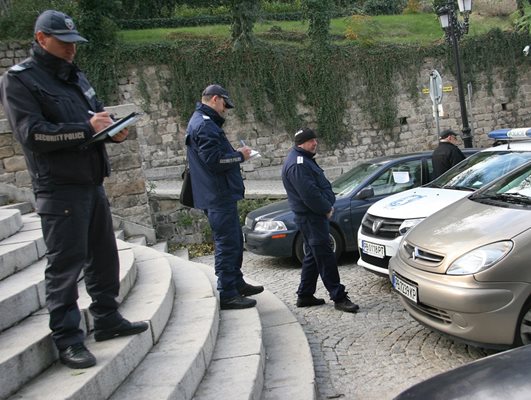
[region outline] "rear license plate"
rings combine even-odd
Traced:
[[[383,259],[385,256],[385,246],[362,240],[362,252],[368,255]]]
[[[418,302],[418,287],[407,282],[406,282],[394,274],[393,275],[392,284],[395,290],[409,299],[416,303]]]

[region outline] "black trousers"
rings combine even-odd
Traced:
[[[92,300],[89,309],[94,318],[96,329],[114,326],[121,320],[116,299],[119,292],[119,261],[109,205],[103,186],[65,186],[36,194],[37,211],[41,218],[42,229],[47,250],[46,254],[48,263],[45,272],[46,302],[50,315],[50,327],[54,342],[59,350],[84,341],[84,333],[79,327],[81,316],[77,303],[78,295],[78,278],[83,270],[86,289]]]
[[[313,295],[316,291],[317,279],[320,276],[325,287],[329,293],[331,301],[340,301],[344,299],[346,295],[345,288],[341,283],[337,266],[337,261],[330,242],[329,235],[330,228],[328,219],[324,216],[314,215],[301,216],[297,215],[295,221],[303,236],[306,253],[302,263],[300,284],[296,294],[301,297]]]

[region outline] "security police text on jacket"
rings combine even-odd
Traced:
[[[195,111],[188,124],[186,142],[188,146],[187,151],[191,174],[194,203],[195,208],[202,209],[216,208],[243,199],[245,190],[240,170],[240,165],[244,160],[243,154],[235,150],[228,140],[222,128],[225,119],[214,110],[205,104],[198,103]]]
[[[88,111],[103,112],[103,105],[96,97],[95,92],[83,73],[73,63],[68,63],[44,51],[38,44],[34,42],[31,57],[10,69],[3,77],[0,84],[0,96],[15,136],[22,146],[35,191],[65,184],[101,184],[110,171],[105,145],[101,142],[83,149],[79,147],[95,133],[89,121],[90,117]]]

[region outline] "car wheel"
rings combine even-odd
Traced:
[[[523,307],[517,324],[514,345],[517,346],[531,344],[531,298],[526,301]]]
[[[330,241],[337,260],[339,259],[343,252],[344,248],[342,238],[339,232],[334,228],[330,226]],[[308,250],[305,248],[303,238],[301,233],[299,233],[296,238],[295,243],[295,247],[294,251],[296,259],[301,263]]]

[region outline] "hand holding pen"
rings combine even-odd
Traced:
[[[114,120],[114,116],[106,111],[96,113],[92,110],[88,110],[88,114],[92,116],[89,121],[93,129],[96,133],[104,129],[113,124]],[[116,142],[120,142],[126,139],[128,135],[128,130],[127,128],[116,134],[110,139]]]
[[[237,151],[241,152],[243,156],[245,161],[246,161],[251,157],[251,153],[252,149],[246,145],[244,141],[242,140],[240,140],[242,147],[238,148]]]

